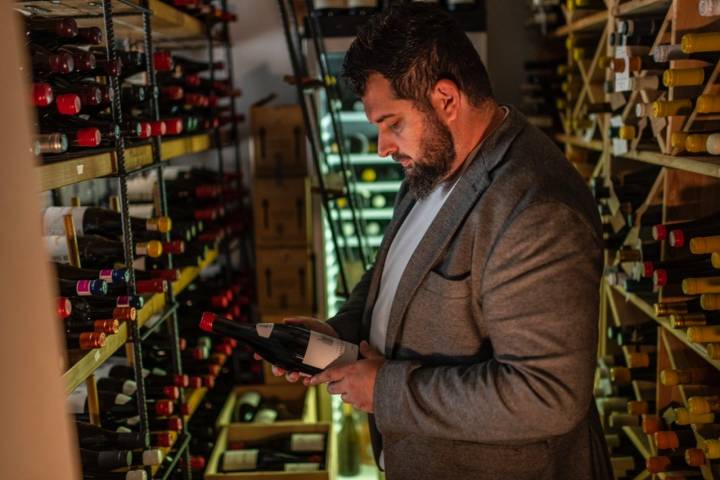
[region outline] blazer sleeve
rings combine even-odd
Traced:
[[[520,444],[569,432],[585,418],[591,403],[598,325],[599,280],[602,267],[602,252],[598,234],[589,222],[568,206],[557,201],[530,205],[513,219],[498,239],[487,261],[478,259],[472,270],[483,269],[475,289],[474,300],[480,303],[484,327],[492,344],[494,355],[490,360],[463,366],[428,366],[406,361],[387,361],[378,372],[374,396],[377,425],[382,434],[418,434],[440,438],[475,442]]]
[[[374,264],[364,273],[361,279],[353,289],[348,300],[344,303],[335,316],[327,320],[327,323],[331,325],[336,331],[341,339],[357,344],[361,342],[361,324],[367,300],[368,292],[374,269]]]

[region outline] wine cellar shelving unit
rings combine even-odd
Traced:
[[[643,430],[645,416],[661,415],[668,429],[674,428],[673,407],[688,407],[688,399],[693,396],[716,395],[719,376],[701,385],[666,386],[661,380],[661,371],[668,369],[720,369],[720,359],[713,355],[708,342],[697,342],[693,332],[679,326],[663,311],[663,307],[695,299],[673,284],[643,292],[627,286],[638,279],[637,269],[652,242],[647,230],[659,221],[643,221],[654,213],[664,225],[701,218],[717,212],[720,198],[720,159],[701,150],[690,154],[677,146],[678,132],[708,134],[717,130],[717,114],[700,114],[695,107],[669,116],[653,115],[652,103],[718,93],[718,57],[711,63],[685,59],[674,60],[661,66],[648,62],[647,68],[635,69],[613,67],[613,60],[637,56],[652,59],[653,47],[680,44],[684,35],[701,32],[718,32],[718,16],[700,16],[698,0],[605,0],[605,7],[592,10],[573,9],[560,5],[566,23],[548,34],[555,37],[567,38],[567,66],[557,73],[565,76],[567,98],[560,97],[562,131],[555,132],[555,140],[564,148],[566,155],[586,178],[599,200],[606,230],[606,272],[601,289],[599,358],[596,379],[597,403],[607,436],[623,437],[619,444],[610,446],[616,478],[665,478],[672,473],[707,479],[720,478],[720,466],[715,455],[707,448],[707,441],[720,438],[717,422],[691,424],[697,443],[705,456],[702,465],[678,472],[651,472],[643,461],[657,455],[673,455],[683,451],[658,450],[654,437]],[[629,366],[631,354],[639,351],[651,354],[657,377],[633,379],[629,386],[634,394],[627,400],[643,402],[650,408],[645,414],[614,424],[610,419],[616,409],[608,398],[618,394],[610,373],[614,361]],[[653,322],[657,328],[656,345],[620,346],[606,334],[609,328],[647,325]],[[706,66],[704,82],[691,88],[664,87],[663,70],[690,68]],[[645,42],[628,44],[617,35],[619,22],[625,20],[650,21],[657,21],[657,27]],[[622,192],[626,177],[645,171],[644,189],[631,212],[622,210]],[[660,245],[660,261],[690,258],[688,249],[677,251],[664,240]],[[637,78],[659,76],[659,85],[651,88]],[[718,329],[711,310],[705,310],[707,328]],[[632,135],[618,133],[626,126],[632,127]],[[642,103],[652,112],[642,115]],[[640,254],[631,258],[626,255],[631,250]],[[617,278],[630,278],[630,284],[621,282]],[[601,189],[609,195],[597,195]]]
[[[212,63],[213,52],[223,49],[228,70],[228,82],[233,85],[232,54],[227,23],[200,20],[158,0],[65,0],[58,2],[43,0],[16,0],[14,8],[24,15],[76,18],[79,26],[95,26],[101,28],[108,59],[117,59],[115,39],[128,39],[146,53],[146,86],[151,92],[150,109],[153,120],[159,120],[158,92],[153,62],[154,42],[161,42],[164,48],[179,50],[205,44]],[[218,183],[222,181],[225,147],[234,147],[234,167],[240,180],[240,157],[235,100],[231,98],[230,108],[232,116],[230,125],[210,128],[204,132],[160,139],[158,135],[127,148],[125,136],[121,134],[112,147],[89,155],[71,155],[59,161],[39,164],[36,168],[41,192],[47,192],[84,181],[103,178],[110,182],[116,181],[119,195],[114,207],[122,214],[125,259],[117,259],[129,269],[128,295],[135,295],[135,281],[127,183],[129,177],[151,170],[157,170],[158,192],[155,199],[159,214],[166,215],[168,210],[163,173],[164,166],[173,159],[204,152],[216,151],[218,162]],[[94,373],[109,358],[124,346],[129,364],[134,368],[140,426],[146,448],[150,446],[147,399],[143,379],[143,341],[164,327],[170,341],[172,373],[183,374],[179,343],[176,296],[194,282],[203,270],[219,262],[229,271],[229,243],[216,242],[215,248],[208,251],[199,265],[183,268],[178,279],[171,283],[167,292],[145,297],[143,306],[137,310],[136,320],[123,322],[117,332],[108,336],[103,347],[85,351],[69,351],[63,381],[68,394],[84,383],[87,387],[89,417],[93,423],[100,424],[99,405]],[[179,401],[187,407],[181,414],[184,421],[183,430],[176,435],[171,435],[171,445],[161,448],[163,461],[158,465],[144,467],[149,478],[166,479],[182,464],[184,478],[191,479],[189,448],[191,435],[187,430],[187,423],[196,411],[209,388],[181,388]],[[71,215],[65,215],[65,225],[72,265],[80,267],[75,233]],[[116,92],[111,105],[112,116],[117,125],[122,123],[123,113],[120,95]],[[108,76],[108,83],[119,93],[119,77]],[[168,254],[167,266],[172,269],[172,256]],[[227,11],[227,2],[223,0],[220,6]]]

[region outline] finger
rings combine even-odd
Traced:
[[[311,377],[306,377],[308,376],[304,377],[303,377],[302,381],[305,386],[310,386],[311,382],[310,384]]]
[[[263,357],[256,353],[253,353],[253,355],[254,359],[260,361],[264,360]]]
[[[272,365],[272,371],[273,375],[278,376],[282,376],[286,374],[286,372],[283,368]]]
[[[346,382],[342,381],[332,382],[328,383],[327,388],[328,393],[335,395],[342,394],[346,393],[347,388]]]
[[[349,398],[349,394],[347,393],[342,393],[340,396],[341,400],[345,403],[351,403],[350,399]]]
[[[300,373],[298,372],[290,372],[285,375],[285,376],[288,381],[292,383],[293,383],[297,382],[300,378]]]
[[[315,385],[323,383],[331,382],[335,382],[341,380],[345,375],[345,369],[342,367],[337,367],[335,368],[330,368],[313,376],[311,379],[311,385]]]
[[[365,358],[370,359],[380,359],[384,358],[382,354],[377,350],[374,347],[370,346],[368,342],[362,341],[360,344],[360,352]]]

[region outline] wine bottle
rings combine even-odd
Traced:
[[[124,260],[124,246],[122,242],[108,239],[97,235],[85,235],[77,237],[79,253],[83,265],[92,268],[102,268]],[[53,261],[68,263],[69,257],[66,237],[58,235],[43,236]],[[151,257],[159,257],[162,253],[162,244],[157,241],[135,243],[135,256],[147,255]]]
[[[129,470],[125,472],[83,472],[83,480],[148,480],[147,473],[143,470]]]
[[[126,468],[131,466],[132,452],[127,450],[104,450],[98,451],[81,448],[80,451],[83,471],[108,471],[120,468]]]
[[[66,134],[57,133],[53,134],[33,134],[32,147],[33,154],[37,156],[44,155],[65,153],[69,146],[68,140]]]
[[[71,319],[65,321],[65,332],[69,334],[88,332],[103,333],[107,335],[111,335],[117,333],[120,325],[118,320],[110,319],[111,320],[78,321]]]
[[[226,472],[255,471],[284,471],[288,472],[317,471],[321,469],[322,456],[317,455],[311,456],[299,455],[283,452],[269,450],[255,449],[247,449],[243,450],[227,450],[223,454],[221,466],[221,471]]]
[[[97,386],[98,390],[108,392],[117,393],[121,393],[128,396],[133,396],[137,390],[137,385],[135,381],[130,379],[121,379],[109,377],[106,377],[97,379]]]
[[[699,261],[695,261],[689,262],[684,265],[678,265],[670,268],[656,269],[653,274],[653,280],[655,287],[664,287],[673,284],[679,285],[686,279],[690,277],[709,275],[713,274],[715,270],[710,259],[705,258]]]
[[[679,429],[677,430],[666,430],[655,432],[653,436],[657,447],[660,450],[678,450],[696,446],[696,437],[691,429]]]
[[[666,240],[671,230],[682,231],[683,233],[683,241],[686,236],[686,232],[697,229],[710,228],[716,228],[720,230],[720,212],[697,219],[689,221],[669,224],[661,224],[653,226],[653,237],[657,240]],[[676,241],[680,239],[677,237]]]
[[[94,332],[83,332],[81,333],[72,333],[65,336],[67,349],[91,350],[92,349],[104,347],[106,337],[104,333]]]
[[[95,280],[71,280],[59,278],[58,281],[60,293],[64,296],[79,296],[106,295],[108,292],[108,285],[105,281],[97,279]]]
[[[720,277],[714,276],[710,277],[685,278],[682,282],[682,290],[685,295],[712,294],[720,293]]]
[[[151,370],[143,369],[143,377],[147,385],[168,386],[175,386],[187,388],[189,385],[189,378],[186,374],[181,375],[171,374],[159,368],[154,368]],[[108,372],[109,376],[117,378],[134,378],[134,371],[132,367],[121,365],[114,365]]]
[[[328,367],[341,365],[355,361],[358,357],[358,346],[299,326],[282,324],[262,323],[254,325],[245,325],[224,319],[210,312],[205,312],[202,316],[200,323],[201,330],[231,337],[245,343],[270,362],[291,371],[299,371],[305,374],[312,375],[319,372]]]
[[[253,421],[258,410],[262,397],[258,392],[250,391],[242,394],[237,400],[237,402],[233,411],[233,421],[239,422],[248,423]]]
[[[139,449],[144,448],[144,440],[140,434],[132,432],[118,432],[105,429],[89,423],[81,422],[75,422],[79,443],[81,447],[95,450],[116,448],[119,449]]]
[[[338,437],[338,474],[345,476],[354,476],[358,474],[360,469],[360,451],[359,438],[353,410],[352,406],[348,404],[343,404],[343,419],[341,428]]]
[[[692,385],[702,385],[715,382],[718,377],[717,371],[707,368],[691,368],[689,369],[663,369],[660,373],[660,380],[663,386]]]
[[[110,411],[115,408],[122,407],[127,405],[131,408],[137,408],[137,405],[133,405],[133,397],[118,392],[98,391],[99,406],[101,411]],[[88,393],[86,388],[78,388],[68,396],[68,405],[71,413],[85,415],[88,413]]]
[[[80,308],[77,306],[84,303],[88,304],[88,308],[104,308],[111,309],[117,307],[132,307],[136,309],[142,308],[144,304],[144,299],[140,296],[126,296],[110,297],[70,297],[69,299],[73,306],[73,308]]]
[[[686,464],[684,455],[674,455],[670,456],[652,456],[647,458],[646,463],[646,469],[653,474],[657,474],[665,472],[680,471],[684,471],[689,470],[690,467]]]
[[[697,67],[695,68],[673,68],[666,70],[663,74],[663,82],[666,87],[678,87],[699,86],[703,85],[712,72],[712,67]]]
[[[128,282],[129,278],[129,270],[124,268],[116,269],[93,269],[79,268],[66,264],[54,262],[53,265],[57,273],[58,277],[69,280],[88,280],[97,279],[102,280],[110,284],[124,284]]]
[[[109,236],[122,235],[122,213],[112,210],[94,207],[47,207],[43,216],[43,229],[44,235],[65,235],[63,217],[69,214],[73,216],[77,234],[84,235],[96,234]],[[166,217],[160,217],[145,219],[131,217],[130,222],[133,233],[149,231],[163,233],[169,232],[172,226],[170,218]]]
[[[291,453],[321,453],[325,451],[326,434],[322,433],[294,433],[290,434],[280,434],[271,436],[263,439],[243,441],[229,442],[228,449],[263,449]]]

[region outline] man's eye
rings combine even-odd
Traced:
[[[399,121],[390,125],[390,129],[393,131],[398,131],[399,129],[400,122]]]

